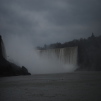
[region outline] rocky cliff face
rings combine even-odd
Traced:
[[[24,66],[20,67],[15,64],[10,62],[6,60],[6,55],[4,46],[3,41],[1,35],[0,36],[0,76],[9,76],[22,75],[30,75],[30,74],[26,68]]]

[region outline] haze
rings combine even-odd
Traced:
[[[51,68],[54,68],[54,71],[56,71],[58,66],[59,71],[62,71],[61,67],[63,67],[60,64],[56,63],[57,61],[56,59],[55,64],[49,61],[51,60],[43,59],[39,58],[34,50],[35,46],[42,46],[45,44],[49,44],[59,42],[64,43],[62,42],[67,42],[73,40],[73,39],[86,38],[90,36],[91,36],[92,31],[95,35],[96,36],[101,35],[101,4],[100,6],[101,2],[100,0],[72,0],[12,0],[0,0],[0,25],[1,23],[0,29],[0,33],[3,37],[8,57],[9,60],[18,64],[19,65],[23,65],[27,67],[30,71],[33,71],[33,73],[38,73],[41,71],[45,72],[47,71],[47,73],[52,71],[53,73],[53,69],[50,69],[50,68],[51,64],[54,64]],[[70,71],[74,71],[76,67],[74,68],[72,65],[72,70],[69,70],[70,65],[67,70]],[[32,70],[33,66],[36,69]],[[65,71],[65,69],[62,70]],[[36,71],[39,70],[41,70],[40,71]]]
[[[20,66],[26,66],[24,67],[28,68],[29,72],[32,74],[42,74],[46,73],[44,74],[51,73],[57,73],[72,72],[75,70],[76,70],[77,66],[78,65],[66,64],[65,64],[59,61],[56,57],[56,56],[51,57],[50,55],[51,58],[48,58],[47,55],[40,56],[39,52],[35,48],[30,40],[30,38],[24,36],[22,37],[17,36],[13,35],[15,36],[10,36],[7,41],[7,43],[5,43],[5,45],[7,52],[6,50],[7,55],[7,59],[11,62],[12,62]]]

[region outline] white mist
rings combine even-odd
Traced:
[[[58,59],[54,57],[55,58],[47,58],[47,56],[46,55],[42,56],[40,56],[37,50],[36,51],[34,45],[31,41],[30,37],[26,36],[22,36],[12,35],[13,36],[9,36],[7,40],[5,40],[5,46],[7,54],[7,59],[12,62],[13,62],[18,65],[23,66],[25,66],[31,74],[41,74],[56,73],[72,72],[76,69],[77,69],[77,66],[76,65],[68,64],[61,63]]]

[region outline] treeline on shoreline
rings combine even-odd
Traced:
[[[78,61],[79,69],[77,70],[82,70],[97,71],[101,71],[101,35],[99,36],[95,36],[92,32],[92,35],[86,39],[81,38],[81,39],[78,40],[76,39],[72,41],[66,42],[62,44],[63,43],[56,43],[48,45],[44,45],[44,47],[37,47],[37,49],[42,50],[49,49],[60,48],[71,47],[78,46]]]

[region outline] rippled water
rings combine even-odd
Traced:
[[[56,74],[34,75],[28,76],[24,76],[6,77],[0,78],[0,101],[101,101],[101,72],[76,72],[72,73]]]

